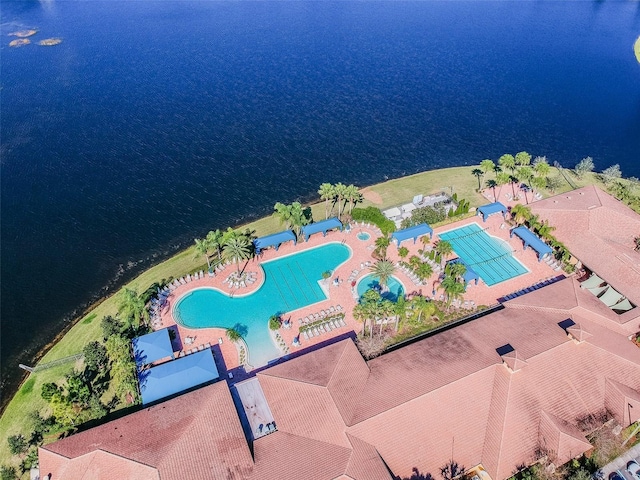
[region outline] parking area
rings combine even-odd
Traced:
[[[640,480],[640,472],[637,477],[632,476],[627,470],[627,466],[630,461],[634,461],[640,465],[640,444],[638,444],[616,459],[612,462],[605,466],[602,470],[604,480],[621,480],[614,475],[615,471],[622,476],[622,480]]]

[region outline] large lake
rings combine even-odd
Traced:
[[[309,200],[323,181],[364,185],[426,169],[468,164],[522,149],[568,166],[591,154],[599,170],[618,162],[626,176],[640,176],[640,70],[631,48],[640,31],[640,1],[315,2],[89,1],[1,1],[1,37],[1,372],[5,399],[20,378],[17,362],[28,362],[85,303],[208,232],[269,213],[275,201]],[[36,27],[31,45],[10,49],[8,32]],[[37,40],[60,36],[64,42],[54,47],[37,46]]]

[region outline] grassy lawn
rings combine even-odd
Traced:
[[[488,202],[477,192],[478,180],[471,172],[476,166],[469,167],[458,167],[421,173],[369,187],[371,191],[378,193],[382,199],[383,204],[373,206],[384,208],[410,202],[416,194],[428,194],[443,191],[450,192],[450,187],[461,198],[467,199],[473,208]],[[73,362],[31,374],[10,402],[0,418],[0,459],[10,459],[6,437],[21,432],[27,437],[31,430],[27,420],[28,413],[35,410],[45,411],[47,406],[40,396],[42,383],[59,381],[73,369]],[[80,353],[85,345],[94,340],[101,340],[100,321],[105,315],[116,315],[118,301],[115,294],[96,306],[81,319],[63,336],[53,346],[39,362],[39,365],[72,355]],[[193,246],[149,269],[130,282],[126,286],[141,293],[155,283],[205,268],[204,258],[195,256]],[[282,225],[274,217],[266,217],[240,227],[254,229],[259,237],[282,230]],[[564,175],[575,185],[579,187],[594,183],[604,189],[604,186],[595,174],[588,174],[580,181],[569,171],[564,169]],[[311,205],[315,220],[324,219],[324,203]],[[573,189],[568,181],[563,180],[563,185],[556,193],[561,193]],[[433,328],[447,322],[446,318],[444,322],[433,322],[428,329]],[[561,175],[557,169],[553,168],[550,176]],[[490,173],[483,178],[483,182],[493,177]],[[370,201],[364,200],[364,206],[373,205]],[[107,392],[103,398],[107,398],[111,392]],[[409,337],[416,332],[409,332]]]

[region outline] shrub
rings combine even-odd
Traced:
[[[0,467],[0,479],[3,480],[14,480],[18,478],[17,475],[15,468],[11,466],[4,465]]]
[[[408,255],[409,251],[407,247],[401,247],[398,249],[398,253],[401,258],[405,258]]]
[[[279,329],[281,325],[280,319],[278,315],[274,315],[269,318],[269,328],[274,331]]]
[[[406,219],[402,222],[404,226],[406,220],[410,220],[409,221],[407,226],[417,225],[423,223],[432,224],[437,223],[446,219],[447,215],[446,211],[443,205],[436,205],[433,207],[430,206],[418,208],[413,211],[410,219]]]
[[[372,223],[380,229],[384,235],[394,232],[396,228],[394,222],[386,218],[378,208],[371,206],[364,208],[354,208],[351,213],[352,219],[355,221],[362,221]]]
[[[9,449],[12,455],[19,455],[24,453],[27,451],[28,445],[26,438],[21,434],[17,434],[19,435],[14,435],[7,438],[8,446],[9,444]]]
[[[54,395],[61,392],[61,388],[57,384],[53,383],[45,383],[42,385],[41,396],[45,401],[49,402]]]
[[[582,178],[585,174],[593,171],[595,167],[592,157],[585,157],[575,166],[574,170],[578,178]]]
[[[101,321],[101,328],[103,333],[103,337],[105,340],[114,335],[120,335],[123,329],[124,325],[118,319],[111,316],[105,316]]]
[[[93,371],[97,371],[107,363],[108,357],[106,348],[101,343],[94,341],[86,345],[83,350],[85,364],[89,370]]]

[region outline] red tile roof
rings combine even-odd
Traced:
[[[531,204],[531,211],[542,219],[547,220],[555,229],[552,234],[567,246],[569,250],[591,270],[595,272],[631,301],[635,305],[640,305],[640,252],[634,251],[634,238],[640,235],[640,216],[624,204],[595,186],[588,186],[577,190],[545,199]]]
[[[190,478],[208,478],[237,479],[246,478],[252,470],[253,462],[227,384],[221,382],[162,403],[47,445],[40,449],[40,467],[43,475],[55,471],[53,478],[83,478],[60,472],[77,472],[86,467],[92,473],[88,478],[143,478],[184,479],[187,471]],[[115,467],[122,471],[136,472],[134,475],[112,475]]]
[[[533,462],[535,453],[544,447],[562,461],[589,449],[581,429],[608,408],[620,423],[629,423],[623,402],[637,403],[640,413],[640,350],[614,327],[621,327],[598,311],[572,277],[505,304],[507,308],[365,362],[351,340],[345,340],[259,372],[257,377],[279,431],[253,441],[253,463],[225,382],[215,384],[41,448],[41,467],[48,472],[89,472],[94,478],[111,477],[108,465],[136,473],[135,478],[173,478],[322,479],[385,479],[410,476],[415,472],[435,474],[451,458],[466,466],[482,464],[494,480],[510,477],[517,466]],[[121,460],[109,462],[104,455],[117,456]],[[501,350],[507,343],[513,347],[512,353]]]

